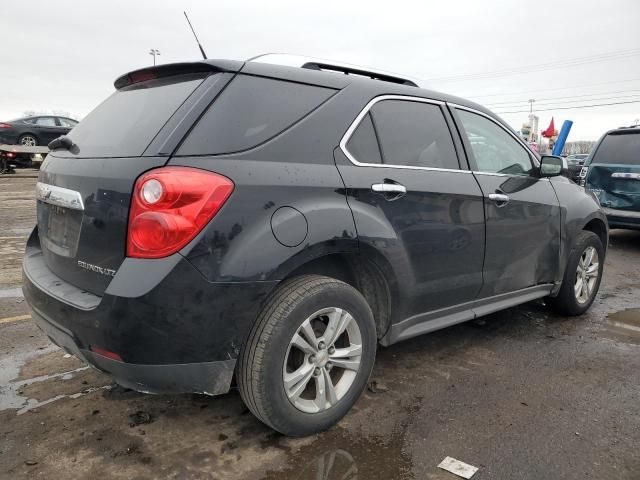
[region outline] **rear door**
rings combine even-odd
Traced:
[[[518,290],[540,284],[553,282],[558,265],[560,244],[560,227],[561,223],[559,202],[549,180],[538,178],[536,164],[531,154],[513,134],[489,116],[457,106],[454,111],[475,176],[483,192],[486,221],[486,243],[484,267],[484,283],[479,297],[484,298]]]
[[[52,140],[63,134],[62,129],[57,125],[55,117],[49,116],[44,116],[42,117],[37,117],[35,120],[35,124],[37,127],[37,133],[39,140],[40,145],[46,145]]]
[[[585,188],[595,193],[598,197],[602,207],[629,212],[640,212],[640,129],[617,130],[606,135],[599,144],[589,162]]]
[[[469,170],[460,167],[456,145],[450,130],[450,119],[441,102],[411,97],[383,96],[373,100],[358,117],[343,139],[340,149],[336,149],[336,162],[346,185],[348,202],[352,209],[362,253],[370,258],[378,254],[385,257],[381,262],[390,265],[398,282],[396,286],[401,299],[394,307],[394,316],[401,319],[473,300],[481,288],[484,247],[484,222],[482,193]]]

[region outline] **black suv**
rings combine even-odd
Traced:
[[[372,369],[377,345],[387,345],[541,297],[569,316],[587,311],[599,287],[608,235],[606,219],[594,198],[564,176],[560,157],[538,157],[499,118],[478,104],[420,88],[411,80],[390,74],[316,61],[302,61],[298,67],[269,64],[269,57],[246,62],[212,60],[159,66],[131,72],[115,80],[116,91],[65,137],[56,141],[40,172],[37,193],[38,224],[28,240],[24,262],[24,291],[36,322],[55,343],[129,387],[144,392],[200,392],[213,395],[228,392],[234,379],[248,408],[262,421],[287,435],[306,435],[328,428],[345,415],[363,391]]]

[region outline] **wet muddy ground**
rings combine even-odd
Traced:
[[[0,176],[0,478],[63,478],[344,479],[452,479],[459,478],[436,467],[448,455],[480,468],[473,479],[640,479],[640,232],[613,231],[601,292],[590,312],[581,318],[566,318],[550,313],[540,301],[485,317],[485,322],[464,324],[379,350],[374,375],[378,388],[366,391],[353,410],[332,430],[306,439],[288,439],[272,432],[249,414],[235,391],[221,397],[143,395],[113,386],[109,378],[85,366],[55,347],[34,326],[19,291],[21,253],[26,236],[35,221],[33,195],[34,175]]]

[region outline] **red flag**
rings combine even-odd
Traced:
[[[554,118],[552,117],[551,121],[548,128],[545,130],[541,132],[541,135],[546,138],[551,138],[555,133]]]

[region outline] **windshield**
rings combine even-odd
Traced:
[[[613,164],[636,165],[640,165],[640,130],[639,132],[610,134],[605,136],[594,155],[590,163],[595,164]]]
[[[111,157],[140,156],[162,127],[202,81],[205,75],[198,73],[161,78],[135,84],[116,91],[79,123],[68,135],[78,147],[78,157]]]

